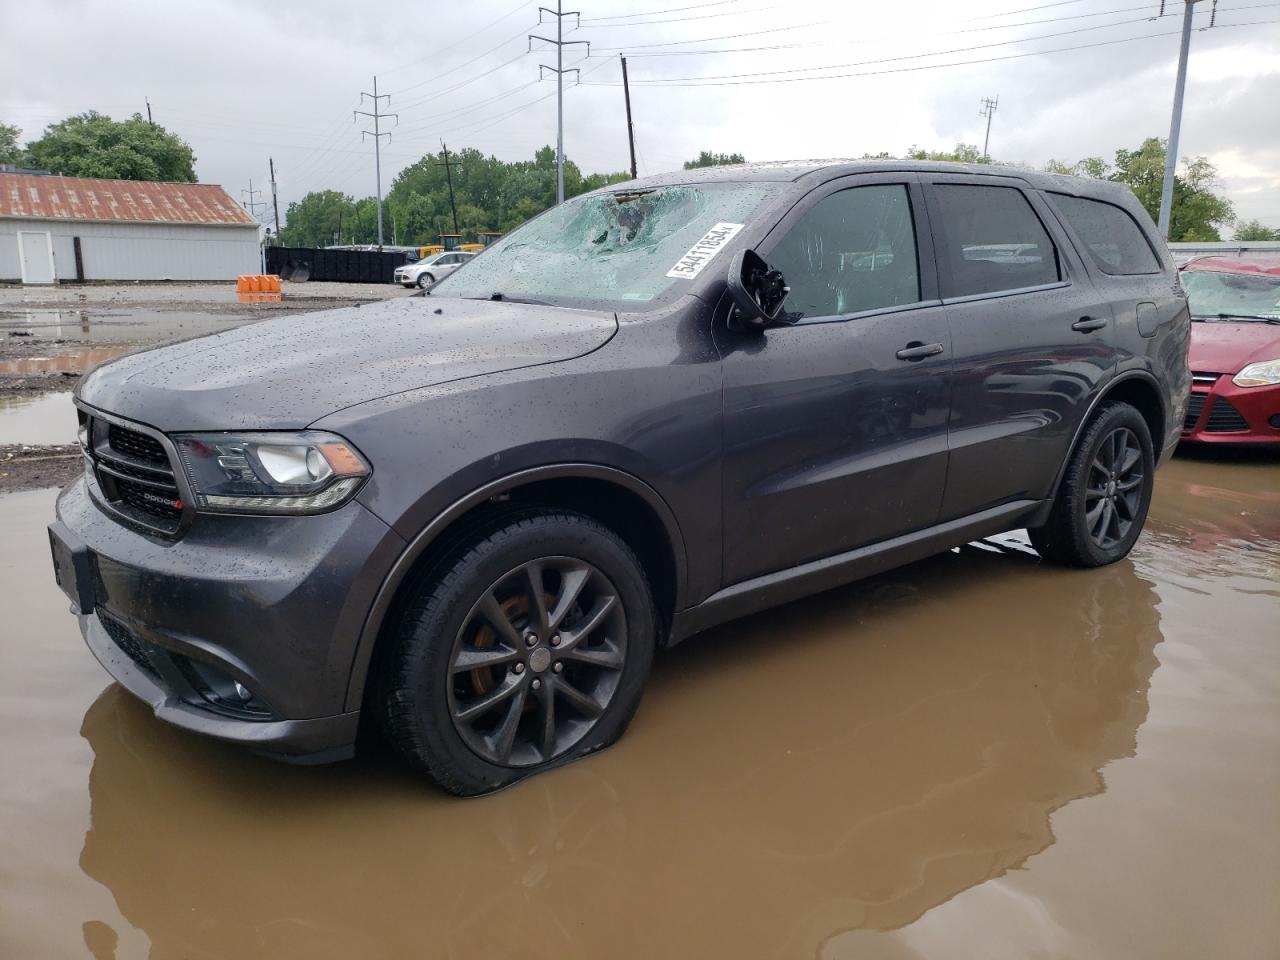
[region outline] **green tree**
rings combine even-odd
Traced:
[[[1280,228],[1269,227],[1254,218],[1253,220],[1240,222],[1237,226],[1233,239],[1240,241],[1280,241]]]
[[[324,247],[333,243],[340,230],[344,242],[353,242],[349,239],[355,226],[353,215],[355,204],[352,198],[334,190],[308,192],[301,200],[290,203],[286,211],[286,223],[281,230],[281,242],[283,246],[300,247]]]
[[[739,153],[719,153],[703,150],[696,159],[684,162],[683,168],[687,170],[725,165],[746,163],[744,155]]]
[[[905,159],[925,161],[939,161],[969,163],[991,163],[990,159],[984,156],[980,148],[975,145],[962,143],[957,143],[953,150],[930,150],[913,145],[907,152]]]
[[[1200,242],[1221,240],[1220,229],[1234,222],[1235,216],[1231,201],[1213,192],[1217,179],[1217,170],[1204,156],[1183,159],[1181,175],[1175,175],[1169,240]],[[1146,139],[1136,150],[1120,149],[1116,151],[1114,165],[1098,157],[1086,158],[1074,164],[1051,161],[1047,168],[1051,172],[1108,179],[1128,185],[1154,220],[1158,218],[1163,182],[1166,151],[1165,141],[1153,137]]]
[[[68,176],[151,181],[196,182],[192,148],[181,138],[158,125],[153,126],[138,114],[125,121],[117,121],[91,110],[48,126],[40,138],[27,145],[27,162],[36,167]]]
[[[0,164],[11,164],[20,165],[24,163],[23,152],[18,141],[20,131],[18,127],[0,123]]]
[[[1217,241],[1221,239],[1219,227],[1234,223],[1234,211],[1229,200],[1214,193],[1212,189],[1216,182],[1216,169],[1205,157],[1183,159],[1181,175],[1175,176],[1169,239],[1175,241]],[[1128,184],[1154,219],[1158,217],[1166,154],[1164,141],[1153,137],[1146,140],[1135,150],[1116,150],[1115,171],[1108,178]]]

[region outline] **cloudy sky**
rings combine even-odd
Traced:
[[[878,0],[574,0],[582,21],[566,20],[566,39],[591,41],[565,48],[566,64],[581,68],[581,83],[565,90],[565,152],[586,171],[626,169],[628,161],[618,54],[627,54],[641,174],[673,169],[703,149],[743,152],[750,160],[845,156],[983,141],[982,97],[1000,97],[990,139],[994,157],[1034,164],[1103,154],[1167,134],[1183,1],[1169,0],[1162,19],[1158,0]],[[400,122],[383,153],[384,192],[397,171],[446,140],[452,149],[470,145],[512,161],[555,139],[554,81],[539,77],[538,63],[554,63],[554,49],[525,40],[530,32],[554,37],[555,21],[538,24],[538,0],[272,3],[248,0],[0,0],[0,23],[22,27],[0,31],[0,118],[34,138],[47,123],[90,108],[120,118],[151,104],[155,119],[192,143],[201,181],[221,183],[238,200],[249,185],[266,188],[268,156],[275,160],[282,207],[312,189],[335,188],[360,197],[374,192],[373,150],[351,115],[376,76]],[[1218,0],[1215,26],[1209,30],[1212,0],[1197,3],[1181,153],[1209,156],[1240,216],[1280,224],[1280,1]]]

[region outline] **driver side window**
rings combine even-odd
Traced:
[[[783,310],[794,319],[842,316],[860,312],[920,302],[920,286],[915,233],[907,186],[894,184],[852,187],[823,198],[803,215],[766,257],[771,266],[781,271],[790,290]]]

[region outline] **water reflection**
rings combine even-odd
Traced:
[[[40,445],[75,443],[78,419],[69,392],[38,395],[22,394],[11,396],[0,396],[0,445],[13,444]]]
[[[331,768],[287,768],[164,727],[118,687],[108,687],[84,716],[82,731],[92,750],[91,819],[79,864],[109,889],[126,919],[149,936],[154,958],[238,954],[244,956],[714,956],[811,955],[842,930],[899,928],[966,889],[1015,868],[1054,842],[1050,815],[1063,804],[1104,790],[1103,767],[1133,752],[1161,637],[1155,589],[1130,563],[1078,574],[1046,569],[1018,549],[986,546],[943,556],[861,585],[726,626],[661,658],[646,703],[628,735],[613,750],[486,799],[446,799],[379,755]]]

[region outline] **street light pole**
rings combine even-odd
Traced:
[[[1171,210],[1175,180],[1188,60],[1194,10],[1194,5],[1200,0],[1184,0],[1184,13],[1170,130],[1166,151],[1165,167],[1158,221],[1158,227],[1162,236],[1168,241],[1171,227]]]

